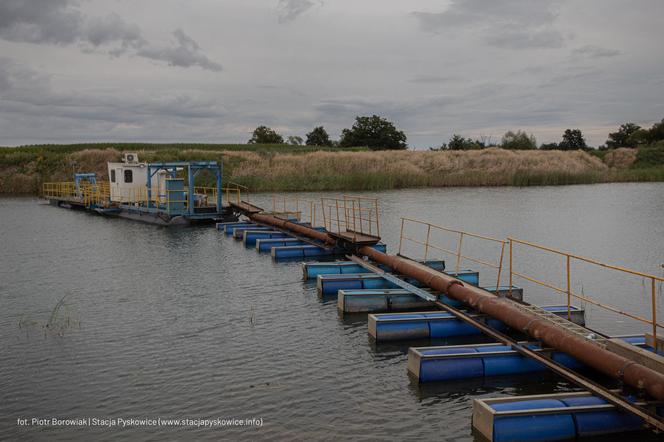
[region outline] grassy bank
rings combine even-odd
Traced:
[[[521,186],[577,184],[634,181],[664,181],[664,149],[620,149],[598,156],[579,151],[511,151],[495,148],[467,151],[367,151],[363,149],[333,149],[321,150],[303,146],[246,145],[215,145],[88,144],[59,146],[50,145],[0,149],[0,194],[36,194],[44,181],[69,181],[74,171],[95,172],[106,180],[106,162],[119,160],[122,151],[138,151],[140,160],[151,161],[196,160],[216,160],[224,162],[225,178],[247,186],[255,191],[336,190],[374,190],[417,187],[471,186]]]

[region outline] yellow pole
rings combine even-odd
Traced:
[[[509,240],[509,292],[509,297],[512,298],[513,274],[513,243],[510,237]]]
[[[460,269],[461,256],[462,244],[464,233],[460,233],[458,245],[457,253],[456,272],[458,273]]]
[[[352,201],[353,219],[353,231],[356,232],[357,232],[356,221],[356,215],[355,200]]]
[[[339,203],[338,199],[334,201],[336,202],[337,221],[337,232],[340,233],[341,231],[340,226],[339,207]],[[344,204],[345,206],[345,202],[344,200]]]
[[[496,293],[497,295],[500,285],[500,283],[502,272],[503,259],[504,255],[505,243],[503,240],[501,247],[501,251],[499,261],[497,276]]]
[[[651,284],[652,306],[652,316],[653,338],[654,348],[657,348],[657,319],[656,296],[656,285],[655,278],[651,278]]]
[[[571,314],[570,310],[571,306],[571,286],[570,263],[570,256],[568,253],[566,256],[566,267],[567,289],[567,319],[571,321]]]
[[[405,221],[403,217],[401,220],[400,243],[399,244],[399,250],[398,254],[401,255],[402,251],[403,234],[404,228],[404,223]]]
[[[376,220],[377,228],[377,236],[380,237],[380,223],[379,208],[379,204],[378,199],[375,199]]]
[[[424,257],[425,265],[428,257],[428,255],[429,244],[431,229],[431,224],[428,224],[427,235],[425,243],[425,253]]]

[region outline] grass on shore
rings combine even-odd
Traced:
[[[101,179],[107,179],[106,162],[119,160],[123,151],[137,151],[142,161],[215,160],[223,162],[225,179],[245,185],[254,191],[308,191],[376,190],[417,187],[474,186],[520,186],[582,184],[633,181],[664,181],[664,148],[619,149],[606,153],[602,158],[580,151],[511,151],[495,148],[467,151],[368,151],[364,149],[318,149],[305,146],[249,145],[222,145],[88,144],[84,145],[52,145],[0,148],[0,194],[37,194],[43,181],[70,181],[74,171],[96,172]]]

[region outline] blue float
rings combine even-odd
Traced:
[[[328,296],[337,294],[338,290],[378,289],[390,289],[401,288],[384,279],[381,275],[373,273],[359,273],[357,274],[321,274],[317,276],[317,287],[320,295]],[[478,272],[470,271],[465,271],[457,274],[457,278],[461,280],[472,284],[478,277]],[[417,280],[410,278],[403,278],[403,280],[417,287],[422,286]],[[453,302],[459,302],[448,298],[447,299],[451,306]]]
[[[316,279],[318,275],[351,274],[355,274],[366,273],[367,271],[364,267],[352,261],[339,261],[335,262],[325,262],[303,263],[303,280]],[[442,271],[445,269],[445,261],[439,260],[428,260],[425,262],[420,260],[419,262],[435,270]],[[384,271],[390,271],[388,267],[379,264],[377,267]]]
[[[244,226],[248,226],[246,225],[252,224],[245,221],[238,221],[236,222],[228,222],[216,223],[215,225],[216,229],[220,231],[225,231],[226,227]]]
[[[431,301],[428,301],[407,290],[401,289],[377,289],[375,290],[339,290],[337,300],[338,309],[344,313],[372,313],[394,311],[401,311],[419,309],[434,309],[435,307]]]
[[[582,437],[597,436],[643,430],[644,424],[641,419],[619,409],[606,401],[587,392],[574,392],[543,395],[478,399],[473,400],[473,427],[490,441],[511,442],[515,441],[530,442],[557,440],[571,440]]]
[[[238,226],[233,229],[233,233],[232,235],[234,239],[238,240],[242,240],[245,232],[269,231],[273,231],[271,227],[266,227],[262,226],[256,227],[244,227]]]
[[[232,222],[231,224],[225,225],[222,230],[226,236],[230,236],[234,234],[235,229],[242,229],[247,230],[247,229],[263,227],[257,224],[245,223],[232,225],[234,224]]]
[[[280,260],[299,259],[330,256],[339,256],[349,253],[345,250],[336,248],[326,249],[325,248],[313,245],[304,245],[300,246],[272,247],[271,256],[276,260]],[[380,243],[370,246],[373,248],[384,253],[386,252],[386,245],[382,243]]]
[[[635,431],[643,428],[644,423],[642,419],[634,415],[615,409],[590,412],[576,412],[572,413],[576,424],[576,430],[579,437],[604,435],[619,432]],[[600,398],[592,396],[585,397],[574,397],[560,400],[569,407],[574,407],[596,405],[607,405],[608,402]]]
[[[277,238],[273,239],[257,239],[255,245],[257,251],[261,253],[269,252],[271,253],[272,248],[275,247],[298,246],[309,245],[309,243],[300,240],[296,238]]]
[[[244,230],[242,236],[243,244],[247,247],[255,247],[257,239],[276,239],[291,238],[291,236],[287,234],[280,231],[268,230],[257,230],[254,229],[250,230]]]
[[[552,441],[574,439],[576,432],[574,420],[571,413],[562,411],[558,414],[540,414],[499,417],[494,420],[494,442],[505,442],[528,441],[532,442],[543,441]],[[561,401],[554,399],[535,399],[493,405],[494,411],[513,411],[564,408],[567,406]]]
[[[441,311],[433,312],[409,313],[377,314],[369,314],[368,323],[369,334],[378,342],[414,339],[431,339],[478,335],[483,334],[480,330],[462,320],[456,318],[453,314]],[[507,331],[507,326],[502,322],[482,314],[470,314],[474,317],[483,321],[491,327],[499,331]],[[580,325],[584,324],[584,310],[577,307],[571,306],[572,319]],[[567,316],[567,306],[547,306],[542,308],[562,317]]]

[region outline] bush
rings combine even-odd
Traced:
[[[520,130],[516,132],[510,131],[506,132],[502,139],[501,147],[505,149],[512,150],[525,150],[536,149],[537,145],[535,137],[531,134],[529,135],[524,131]]]

